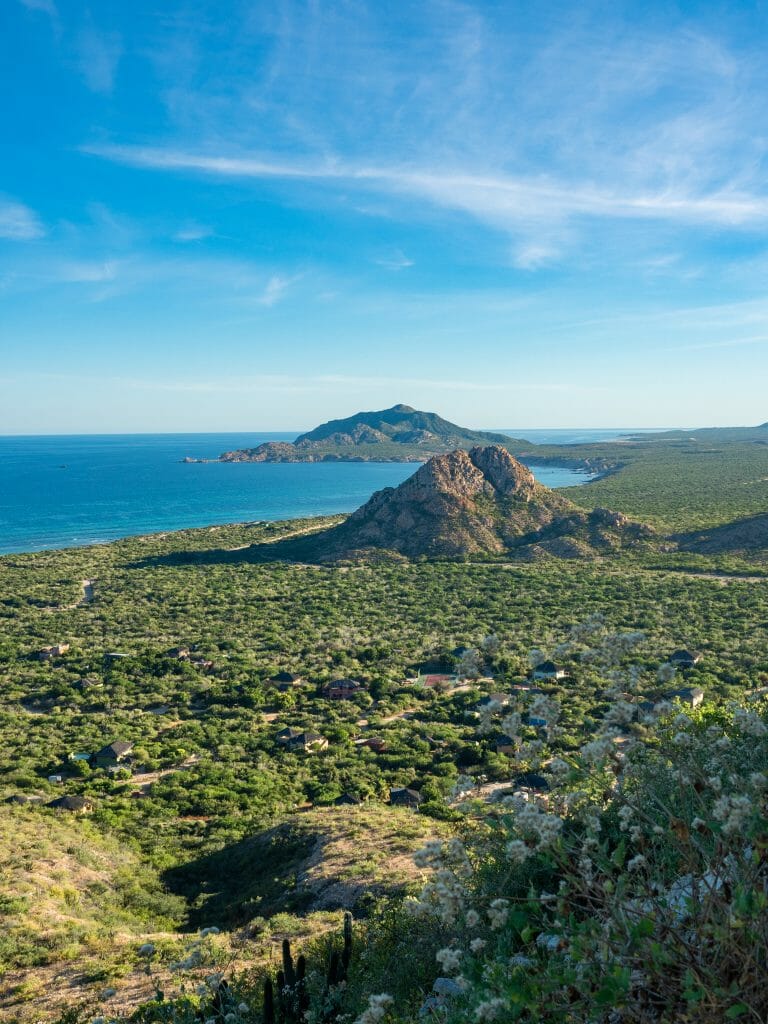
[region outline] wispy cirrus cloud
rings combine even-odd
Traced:
[[[414,261],[405,255],[402,251],[398,249],[377,257],[374,261],[376,264],[388,270],[395,271],[400,271],[408,268],[414,265]]]
[[[57,17],[57,9],[53,0],[20,0],[20,3],[26,8],[33,11],[39,11],[47,14],[52,17]]]
[[[0,196],[0,238],[16,241],[27,241],[42,238],[46,232],[43,224],[35,212],[25,205],[8,197]]]
[[[190,224],[178,229],[172,236],[173,240],[182,243],[188,243],[203,240],[212,236],[214,233],[213,229],[207,226],[198,224]]]
[[[154,147],[95,144],[82,147],[83,152],[121,164],[153,170],[197,173],[223,178],[300,180],[320,183],[339,182],[375,191],[380,190],[427,200],[436,205],[460,211],[485,222],[509,228],[521,225],[586,217],[605,219],[654,220],[700,225],[726,225],[747,229],[768,219],[768,196],[725,187],[698,194],[681,188],[627,194],[589,183],[576,184],[543,177],[535,178],[391,166],[365,166],[332,159],[323,163],[276,161],[262,157],[220,155]],[[547,254],[533,250],[529,256],[534,262]]]
[[[260,391],[297,393],[306,392],[324,393],[330,388],[353,395],[361,388],[396,392],[406,389],[475,393],[556,393],[563,394],[576,391],[599,392],[607,389],[598,386],[586,387],[570,383],[554,383],[550,381],[517,381],[489,383],[481,381],[399,376],[336,375],[246,374],[237,377],[173,378],[146,378],[117,375],[111,376],[46,372],[34,374],[35,378],[64,382],[76,382],[106,386],[118,386],[135,390],[180,393],[231,394],[256,393]],[[4,378],[4,382],[10,384],[22,381],[25,375],[14,375]]]
[[[100,30],[89,23],[78,33],[76,45],[78,68],[89,89],[96,93],[108,94],[112,92],[119,63],[123,50],[122,41],[119,34]]]

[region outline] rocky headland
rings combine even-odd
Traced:
[[[504,444],[514,440],[503,434],[472,430],[456,425],[434,413],[418,411],[407,405],[399,404],[385,410],[357,413],[348,418],[329,421],[298,437],[295,442],[266,442],[254,448],[240,449],[221,453],[219,462],[286,462],[367,461],[423,462],[435,454],[492,442]]]

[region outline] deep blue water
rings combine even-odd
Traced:
[[[128,536],[200,526],[260,520],[274,520],[353,511],[380,488],[397,485],[419,468],[413,464],[375,463],[260,464],[182,463],[184,456],[214,458],[225,450],[254,446],[266,440],[292,440],[296,434],[223,434],[108,435],[0,437],[0,554],[92,544]],[[551,487],[585,483],[586,476],[561,468],[533,468],[538,480]]]

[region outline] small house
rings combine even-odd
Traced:
[[[545,793],[549,792],[550,788],[549,784],[543,776],[534,772],[526,772],[515,777],[514,782],[515,789],[535,793]]]
[[[328,739],[317,733],[308,731],[302,733],[292,741],[289,745],[292,749],[300,749],[307,753],[320,751],[328,749],[329,744]]]
[[[46,806],[58,811],[81,814],[89,812],[93,806],[91,801],[85,797],[81,796],[65,795],[46,804]]]
[[[191,660],[191,663],[194,667],[204,672],[211,672],[214,668],[214,662],[211,660],[203,658],[196,658]]]
[[[334,800],[334,805],[339,806],[346,806],[344,805],[355,806],[359,805],[363,802],[360,797],[350,792],[344,792]]]
[[[698,707],[704,701],[704,691],[699,687],[685,687],[669,692],[667,696],[668,701],[677,700],[686,705],[692,708]]]
[[[59,643],[57,644],[48,646],[41,649],[37,652],[37,659],[43,661],[48,660],[54,657],[60,656],[66,653],[70,650],[70,643]]]
[[[133,743],[122,740],[116,740],[91,755],[90,760],[91,767],[96,768],[106,768],[118,765],[124,762],[130,755],[133,749]]]
[[[702,654],[697,651],[692,651],[685,649],[675,651],[670,657],[669,663],[678,668],[685,669],[694,667],[702,658]]]
[[[302,734],[302,730],[299,730],[289,727],[278,732],[276,736],[276,742],[280,745],[286,746],[294,739]]]
[[[512,737],[502,734],[497,737],[495,744],[496,752],[502,754],[510,756],[516,752],[516,746],[515,741]]]
[[[547,660],[540,663],[533,668],[532,676],[534,680],[557,680],[565,678],[567,674],[566,670],[552,661]]]
[[[514,684],[510,687],[512,694],[520,693],[521,694],[529,694],[533,695],[542,694],[543,692],[541,688],[535,686],[528,682]]]
[[[414,808],[418,808],[423,800],[422,796],[418,791],[405,787],[390,788],[390,805],[395,806],[402,806]]]
[[[352,699],[360,690],[364,688],[360,681],[348,678],[341,678],[324,684],[322,688],[322,695],[328,699],[335,700],[343,700]]]
[[[298,675],[287,671],[282,671],[266,680],[265,685],[285,693],[302,682],[302,678]]]
[[[328,749],[328,740],[320,734],[303,730],[288,728],[278,732],[276,739],[277,743],[292,751],[301,750],[308,753]]]
[[[190,651],[188,647],[178,647],[171,649],[168,653],[168,657],[181,661],[187,661],[190,657]]]
[[[52,774],[47,777],[47,781],[52,784],[58,785],[62,783],[63,779],[62,775],[58,774]]]

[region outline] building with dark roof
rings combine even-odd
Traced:
[[[120,740],[116,740],[90,756],[89,762],[93,768],[102,767],[109,767],[117,765],[127,760],[133,749],[133,743],[128,741]]]
[[[352,699],[360,690],[364,688],[360,681],[349,678],[343,678],[325,683],[322,687],[322,695],[327,698],[333,700],[341,700]]]
[[[396,787],[390,789],[390,805],[395,806],[418,807],[423,800],[422,796],[418,791],[405,787]]]
[[[670,664],[680,668],[692,668],[701,660],[702,656],[701,652],[682,649],[674,652],[669,659]]]
[[[704,691],[699,687],[683,687],[670,692],[666,694],[666,698],[671,701],[676,700],[693,708],[697,707],[703,702],[704,696]]]
[[[534,680],[555,680],[565,678],[567,674],[566,670],[552,661],[547,660],[536,665],[533,669],[532,675]]]

